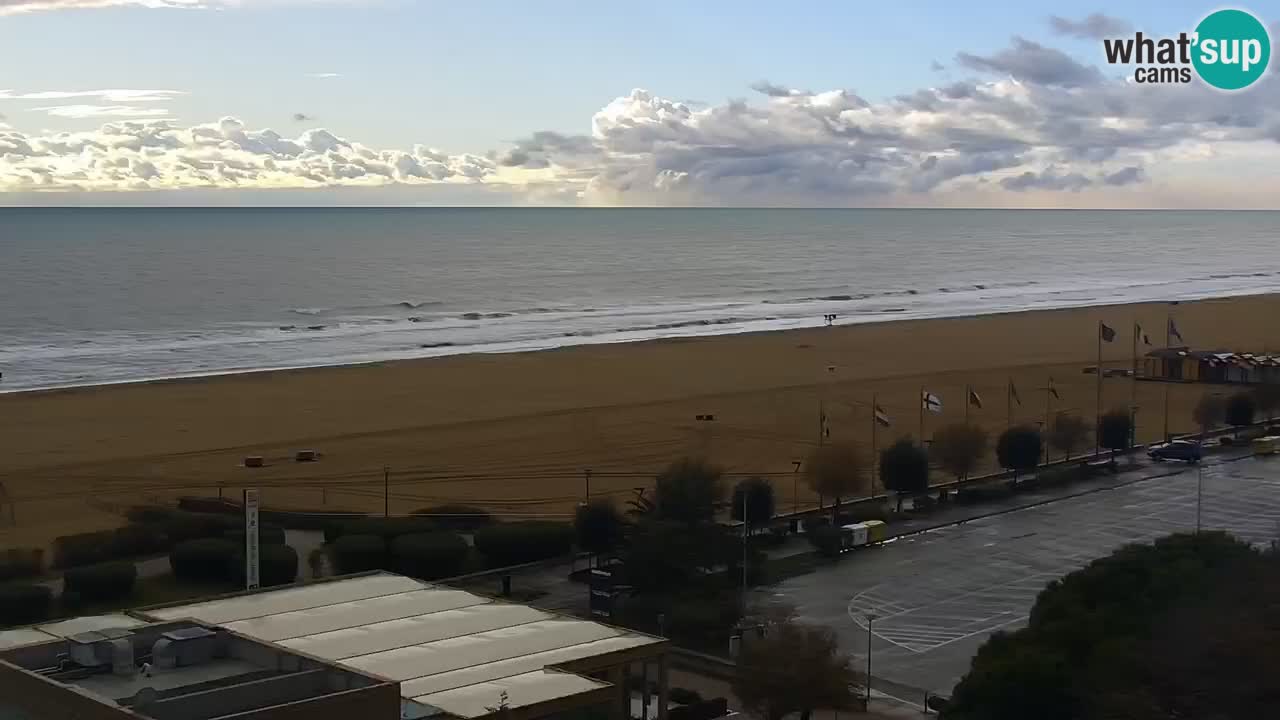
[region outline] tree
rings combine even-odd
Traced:
[[[1275,604],[1280,598],[1280,561],[1222,533],[1176,534],[1149,544],[1130,544],[1048,585],[1034,603],[1027,626],[1012,633],[996,633],[980,648],[942,715],[943,720],[1102,719],[1151,720],[1173,718],[1219,718],[1229,720],[1271,716],[1276,698],[1272,678],[1280,665],[1280,630],[1273,621]]]
[[[575,512],[574,528],[578,547],[597,556],[612,551],[621,542],[625,524],[623,518],[611,500],[605,499],[598,499],[578,506]]]
[[[740,567],[742,551],[741,538],[719,524],[707,523],[695,525],[679,522],[655,520],[647,520],[637,524],[631,532],[622,554],[626,582],[634,587],[637,593],[665,593],[686,591],[703,583],[709,574],[727,567]]]
[[[767,524],[773,519],[775,512],[775,492],[772,483],[762,477],[752,477],[739,482],[734,488],[731,501],[731,513],[734,520],[744,521],[749,532],[758,527]],[[746,514],[744,519],[744,505]]]
[[[1254,388],[1254,398],[1256,409],[1263,419],[1268,421],[1275,417],[1275,412],[1280,406],[1280,384],[1272,383],[1265,383]]]
[[[1085,422],[1082,418],[1062,412],[1057,413],[1049,430],[1048,439],[1049,445],[1063,454],[1068,461],[1077,449],[1083,446],[1088,436],[1089,431]]]
[[[880,476],[885,487],[899,493],[898,506],[900,510],[903,494],[912,494],[927,491],[929,483],[929,460],[926,451],[914,443],[910,437],[904,437],[896,441],[881,452],[880,463]]]
[[[866,460],[857,446],[852,444],[822,445],[814,449],[804,466],[809,487],[820,496],[830,496],[835,499],[832,510],[833,522],[838,519],[840,501],[841,497],[855,494],[864,487],[863,479],[867,468]]]
[[[1205,394],[1201,398],[1193,411],[1193,419],[1202,434],[1218,426],[1225,417],[1226,410],[1225,403],[1219,395],[1213,394]]]
[[[967,478],[987,451],[988,438],[986,432],[973,423],[954,423],[938,429],[934,434],[929,450],[929,455],[937,460],[939,464],[959,481]]]
[[[997,457],[1001,466],[1014,472],[1014,478],[1016,482],[1018,472],[1035,469],[1039,462],[1042,444],[1040,431],[1034,427],[1025,425],[1011,427],[1001,434],[997,443]]]
[[[1255,418],[1256,406],[1254,396],[1247,392],[1239,392],[1229,397],[1226,402],[1224,415],[1227,423],[1235,428],[1235,432],[1238,437],[1240,427],[1252,425]]]
[[[1103,414],[1099,419],[1098,436],[1101,447],[1112,450],[1114,459],[1116,452],[1129,448],[1131,425],[1131,418],[1128,412],[1122,409],[1115,409]]]
[[[659,474],[656,480],[654,512],[658,519],[681,522],[691,525],[712,521],[723,497],[722,470],[704,460],[695,458],[686,458],[671,464]]]
[[[779,720],[792,713],[800,713],[804,719],[815,709],[845,709],[853,704],[852,686],[861,684],[862,679],[852,667],[851,659],[840,652],[836,636],[828,629],[787,620],[766,626],[765,636],[743,644],[732,685],[733,692],[753,716],[769,720]]]

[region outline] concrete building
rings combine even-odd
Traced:
[[[132,622],[179,623],[208,628],[237,642],[253,643],[284,656],[293,656],[395,689],[395,712],[345,711],[342,717],[363,720],[435,718],[499,718],[506,720],[592,716],[617,720],[632,716],[666,720],[668,643],[663,639],[594,622],[554,614],[392,574],[378,573],[236,595],[199,602],[133,611],[127,618]],[[32,646],[53,649],[68,642],[46,626],[0,632],[0,645],[35,639],[40,645],[22,645],[0,652],[0,662],[8,661],[8,653],[27,653]],[[109,631],[107,619],[82,619],[82,624]],[[266,720],[277,715],[245,715],[243,720]],[[333,694],[313,698],[319,709]],[[188,717],[174,714],[159,720],[184,720]],[[220,717],[215,715],[192,715],[192,720]],[[63,686],[63,694],[75,694],[71,686]],[[93,715],[105,719],[129,715]]]

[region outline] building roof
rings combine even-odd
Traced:
[[[18,646],[55,640],[86,632],[114,628],[128,628],[144,625],[143,621],[121,614],[79,617],[61,621],[10,630],[0,631],[0,650]]]
[[[666,640],[585,620],[567,617],[390,574],[376,574],[146,611],[148,617],[165,620],[191,618],[360,671],[400,682],[402,697],[459,717],[470,718],[490,714],[504,693],[511,709],[609,688],[608,684],[555,669],[559,665],[616,652],[663,644]]]

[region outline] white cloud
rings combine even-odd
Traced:
[[[99,117],[113,117],[156,118],[168,116],[169,111],[162,108],[152,108],[118,105],[103,105],[76,104],[70,105],[37,107],[32,110],[45,112],[52,116],[65,118],[80,119]]]
[[[333,72],[317,72],[313,73],[308,73],[307,77],[318,79],[330,79],[342,77],[341,73]]]
[[[33,100],[40,101],[85,98],[92,98],[114,103],[162,102],[171,100],[179,96],[186,95],[186,91],[165,90],[99,89],[97,90],[65,91],[44,91],[21,93],[16,93],[10,90],[0,90],[0,100]]]

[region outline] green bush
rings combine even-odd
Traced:
[[[138,556],[164,552],[171,548],[171,543],[167,535],[160,526],[153,524],[132,524],[116,529],[112,539],[111,558],[132,558]]]
[[[10,548],[0,552],[0,582],[16,579],[38,576],[43,573],[44,561],[44,550],[37,548]]]
[[[830,525],[816,526],[807,533],[808,539],[818,554],[824,557],[835,557],[840,554],[842,542],[840,528]]]
[[[379,569],[385,569],[387,565],[387,548],[385,539],[376,535],[352,535],[342,535],[330,545],[330,556],[338,574],[347,574]]]
[[[115,536],[115,530],[105,530],[57,537],[53,542],[54,567],[62,568],[99,563],[113,558],[111,554]]]
[[[414,511],[412,515],[430,517],[439,527],[462,531],[472,531],[487,525],[493,524],[495,520],[489,512],[481,508],[458,504],[446,504],[424,508]]]
[[[492,567],[520,564],[567,554],[571,551],[574,537],[574,529],[570,524],[544,521],[527,521],[521,522],[496,524],[479,530],[474,537],[475,546]]]
[[[53,598],[52,590],[46,586],[13,584],[0,586],[0,625],[20,625],[40,622],[48,618]]]
[[[239,550],[235,543],[225,539],[213,537],[187,540],[175,545],[169,556],[171,568],[176,578],[188,580],[229,580],[235,577],[233,569]]]
[[[390,553],[396,570],[405,575],[430,580],[455,576],[462,573],[471,548],[462,537],[455,533],[446,531],[429,533],[403,535],[394,539],[390,545]]]
[[[152,505],[145,506],[135,506],[126,511],[126,517],[131,523],[142,524],[155,524],[162,523],[167,520],[173,515],[175,511],[168,507]]]
[[[259,585],[265,587],[294,583],[297,578],[299,563],[297,551],[291,546],[283,544],[265,544],[259,546]],[[245,580],[245,559],[243,548],[238,548],[235,556],[232,561],[233,565],[230,575],[242,587]]]
[[[408,534],[427,533],[439,529],[439,525],[431,518],[416,516],[383,518],[382,517],[364,518],[334,523],[325,528],[325,541],[331,543],[344,536],[351,535],[371,535],[378,536],[389,542],[396,537]]]
[[[179,511],[173,513],[161,526],[171,543],[176,544],[189,540],[203,538],[217,538],[225,532],[243,528],[243,519],[235,516]]]
[[[703,648],[722,647],[740,617],[738,599],[731,595],[711,594],[705,597],[680,598],[673,601],[666,615],[666,628],[670,637],[681,643]]]
[[[107,602],[126,598],[132,594],[137,577],[136,565],[130,561],[116,561],[68,569],[64,574],[64,593],[73,593],[81,600],[91,602]]]

